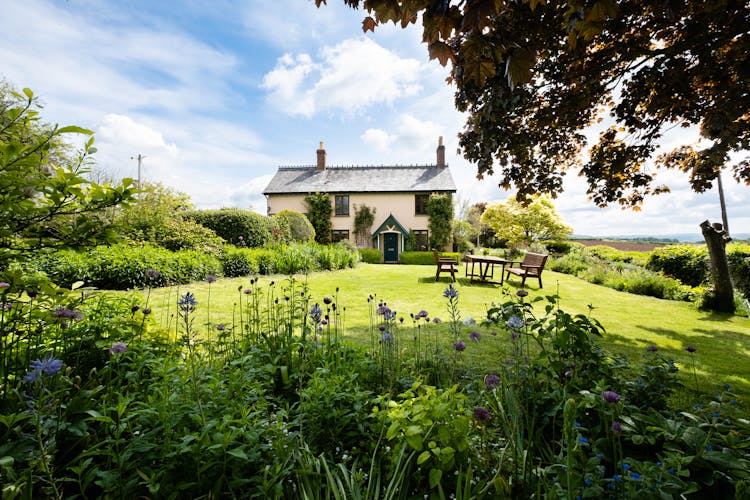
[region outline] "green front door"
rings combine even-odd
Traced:
[[[398,233],[384,233],[384,248],[383,250],[384,262],[398,262]]]

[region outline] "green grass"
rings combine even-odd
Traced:
[[[594,307],[592,314],[607,329],[602,344],[611,351],[639,359],[648,345],[655,344],[664,355],[679,364],[687,385],[693,387],[693,360],[700,390],[711,393],[717,384],[730,383],[745,405],[750,395],[750,318],[699,311],[693,304],[628,294],[592,284],[568,275],[545,271],[543,277],[545,288],[539,291],[535,279],[527,284],[530,296],[559,294],[561,308],[567,312],[588,314],[590,304]],[[344,338],[365,344],[370,340],[368,296],[375,295],[375,301],[383,301],[405,318],[404,327],[410,329],[412,324],[409,314],[427,310],[431,317],[438,317],[445,322],[428,328],[448,332],[446,302],[442,294],[451,279],[442,276],[439,282],[434,281],[434,266],[360,264],[357,268],[332,272],[319,272],[297,278],[308,285],[313,302],[323,303],[323,297],[335,297],[344,322]],[[503,288],[515,293],[521,281],[513,277],[505,285],[473,283],[464,278],[461,265],[461,277],[455,285],[459,292],[461,319],[473,318],[478,322],[482,321],[490,304],[508,300],[502,294]],[[152,290],[149,301],[157,324],[174,330],[174,314],[177,295],[190,291],[194,293],[199,303],[195,325],[206,325],[209,284],[200,282],[178,288]],[[231,327],[242,289],[249,287],[249,278],[222,279],[210,285],[210,319],[212,324],[224,323]],[[491,369],[492,364],[502,362],[509,352],[510,343],[504,330],[494,338],[487,329],[464,327],[465,336],[474,328],[483,333],[481,348],[467,349],[472,361]],[[275,296],[284,299],[283,287],[289,283],[286,276],[260,277],[260,288],[267,291],[269,282],[274,281]],[[684,350],[689,344],[698,350],[692,355]]]

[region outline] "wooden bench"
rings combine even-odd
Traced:
[[[450,273],[450,274],[454,283],[456,280],[455,274],[457,270],[458,263],[454,259],[447,257],[441,257],[436,249],[432,250],[434,256],[437,268],[436,272],[435,281],[438,281],[440,274],[444,272]]]
[[[516,261],[510,262],[510,267],[506,269],[506,280],[512,274],[522,277],[521,286],[524,286],[527,277],[537,278],[539,282],[539,288],[542,289],[542,281],[541,277],[548,255],[538,254],[528,252],[524,257],[523,261]],[[518,267],[513,267],[514,264],[518,264]]]

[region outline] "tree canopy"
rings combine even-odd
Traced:
[[[361,5],[369,15],[363,20],[363,31],[374,30],[380,23],[395,22],[403,27],[420,21],[431,58],[453,65],[449,79],[456,87],[456,107],[467,114],[467,123],[458,138],[465,157],[476,165],[479,178],[496,172],[504,189],[516,188],[520,199],[539,192],[554,195],[561,190],[564,171],[575,167],[587,181],[589,197],[600,207],[614,202],[636,209],[647,195],[668,191],[669,187],[656,184],[651,166],[681,169],[689,175],[691,187],[698,193],[709,189],[723,167],[730,170],[736,181],[750,184],[750,160],[747,154],[750,144],[750,78],[750,6],[745,0],[565,0],[343,0],[354,9]],[[659,151],[659,143],[666,131],[675,127],[696,127],[703,141],[695,146],[689,133],[672,151]],[[582,131],[594,125],[602,129],[597,142],[589,146]],[[327,0],[315,0],[318,7]]]
[[[86,178],[92,155],[95,151],[92,132],[76,126],[61,127],[45,124],[40,121],[37,102],[32,91],[25,88],[21,94],[13,90],[6,84],[0,84],[0,269],[5,268],[9,262],[41,248],[81,247],[114,237],[112,208],[131,201],[134,191],[131,179],[124,179],[120,185],[97,184]],[[75,152],[62,140],[67,134],[81,134],[87,139],[81,152]]]
[[[549,197],[545,196],[536,196],[525,206],[518,202],[515,197],[510,197],[506,202],[489,205],[481,216],[481,221],[493,229],[496,233],[498,238],[504,239],[513,244],[524,242],[528,244],[542,240],[555,239],[563,239],[571,235],[573,230],[563,222]]]

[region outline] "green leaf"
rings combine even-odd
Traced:
[[[431,488],[434,488],[439,484],[442,477],[442,471],[439,469],[434,468],[430,470],[429,475],[429,484]]]
[[[410,447],[412,447],[414,450],[419,451],[423,448],[423,440],[421,435],[414,435],[412,436],[408,436],[407,435],[406,440]]]
[[[519,48],[513,50],[506,60],[506,74],[511,88],[520,83],[528,83],[531,79],[531,69],[534,65],[535,61],[535,54],[524,48]]]
[[[33,95],[33,91],[29,88],[25,88],[24,87],[23,92],[29,100],[33,99],[34,93]]]
[[[236,458],[247,461],[248,457],[242,448],[239,447],[228,451],[227,454],[228,454]]]
[[[75,281],[71,286],[71,290],[75,290],[83,286],[84,285],[84,281]]]
[[[429,451],[423,451],[419,456],[417,462],[418,466],[429,460],[431,455]]]
[[[57,130],[57,133],[61,134],[70,133],[78,133],[88,135],[92,135],[94,131],[77,126],[65,126]]]

